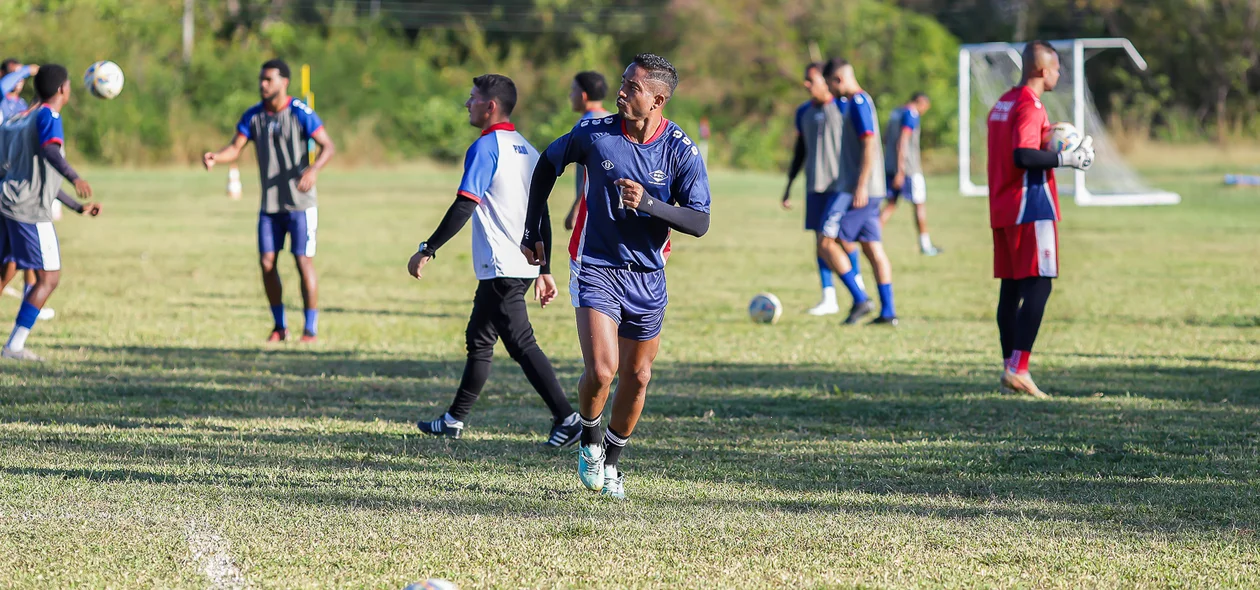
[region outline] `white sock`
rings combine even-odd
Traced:
[[[822,304],[835,304],[837,301],[836,290],[835,286],[823,288]]]
[[[931,249],[932,245],[930,238],[928,233],[921,233],[919,236],[919,243],[921,250],[925,251]]]
[[[443,418],[444,421],[447,426],[462,428],[464,427],[464,422],[455,419],[448,413],[446,413]]]
[[[26,339],[30,333],[30,329],[22,326],[15,326],[15,327],[6,345],[6,347],[15,352],[23,350]]]

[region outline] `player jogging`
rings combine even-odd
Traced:
[[[285,341],[288,336],[280,275],[276,265],[276,254],[283,249],[286,235],[291,237],[291,248],[300,277],[305,320],[302,342],[314,342],[317,335],[317,280],[313,260],[315,255],[318,220],[316,186],[318,172],[326,166],[337,150],[317,114],[305,103],[287,94],[291,71],[283,60],[274,59],[262,64],[259,77],[260,103],[247,110],[240,119],[233,140],[219,152],[208,152],[202,158],[207,171],[217,163],[235,162],[247,142],[254,141],[262,182],[261,207],[258,226],[258,244],[264,288],[273,314],[274,326],[268,342]],[[313,139],[321,148],[314,162],[309,164],[308,139]]]
[[[546,228],[545,204],[557,177],[569,163],[585,164],[591,186],[579,206],[576,226],[570,241],[571,294],[585,369],[578,383],[582,429],[579,453],[579,477],[586,487],[616,499],[624,499],[624,475],[618,471],[619,458],[641,414],[653,361],[659,348],[661,328],[668,299],[664,268],[670,249],[671,229],[699,237],[708,232],[710,196],[707,172],[697,146],[677,125],[662,117],[662,111],[678,84],[676,69],[661,56],[640,53],[626,69],[618,95],[618,115],[581,121],[571,132],[554,141],[540,159],[531,180],[529,213],[521,249],[533,264],[546,264],[551,237]],[[600,444],[600,421],[614,376],[619,380],[607,431]]]
[[[587,71],[576,74],[572,83],[569,97],[573,111],[582,113],[581,120],[604,118],[611,113],[604,108],[602,102],[607,94],[607,82],[602,74],[592,71]],[[585,194],[588,176],[583,164],[578,164],[577,169],[575,198],[571,207],[564,220],[564,226],[566,230],[572,230],[576,219],[579,203]]]
[[[28,361],[42,361],[24,345],[42,308],[59,283],[61,264],[58,240],[52,222],[52,206],[60,191],[63,177],[72,182],[79,197],[86,199],[92,195],[91,186],[77,174],[64,158],[65,139],[60,112],[70,100],[71,87],[66,69],[61,65],[49,64],[40,68],[34,79],[36,95],[39,102],[36,106],[5,121],[0,127],[0,169],[5,170],[3,187],[0,191],[0,258],[11,259],[17,268],[34,270],[34,280],[27,288],[11,334],[0,354],[5,358]]]
[[[840,175],[840,152],[844,122],[841,102],[832,94],[822,75],[823,64],[814,62],[806,65],[804,85],[811,98],[797,109],[795,116],[796,139],[786,187],[781,202],[783,209],[791,209],[790,192],[793,182],[804,166],[806,173],[805,229],[814,232],[818,266],[823,293],[821,301],[806,313],[817,316],[834,314],[840,312],[832,276],[832,266],[824,259],[830,246],[821,232],[824,218],[829,207],[840,194],[843,180]],[[851,245],[845,249],[854,275],[844,283],[854,297],[854,303],[867,299],[858,269],[857,247]]]
[[[921,117],[932,105],[927,95],[921,92],[915,92],[907,103],[893,110],[885,130],[885,149],[887,156],[885,166],[888,197],[880,216],[881,225],[885,225],[896,209],[900,197],[905,196],[914,205],[916,225],[919,233],[919,245],[921,253],[928,256],[936,256],[943,251],[933,245],[928,232],[926,209],[926,184],[922,169],[920,144],[921,130]]]
[[[1087,136],[1076,150],[1063,153],[1043,149],[1050,124],[1040,95],[1054,89],[1060,76],[1060,62],[1057,52],[1045,41],[1034,41],[1024,46],[1022,76],[1019,85],[1005,93],[993,107],[988,116],[988,171],[990,218],[994,242],[994,276],[1001,280],[997,319],[1004,362],[1001,384],[1004,388],[1043,398],[1048,396],[1039,389],[1029,374],[1029,359],[1052,288],[1052,279],[1059,275],[1057,223],[1061,216],[1053,168],[1065,166],[1086,170],[1093,164],[1092,138]]]
[[[825,247],[824,257],[846,284],[850,286],[853,271],[848,258],[841,253],[841,243],[859,243],[874,271],[881,303],[880,312],[872,324],[897,325],[898,320],[894,309],[891,265],[881,244],[880,203],[886,194],[882,149],[874,104],[871,98],[858,84],[852,65],[841,59],[831,59],[824,66],[823,75],[832,93],[840,98],[844,114],[844,126],[840,151],[842,192],[832,203],[824,219],[821,244]],[[850,287],[855,299],[855,303],[845,323],[853,324],[872,311],[873,306],[865,294]]]
[[[428,434],[460,439],[465,420],[489,376],[495,342],[500,339],[553,414],[553,424],[546,446],[563,447],[576,441],[581,428],[579,417],[568,402],[548,358],[536,344],[524,296],[532,281],[536,298],[544,308],[558,293],[548,265],[540,269],[528,263],[519,246],[524,233],[529,182],[539,156],[537,151],[516,129],[509,119],[517,100],[517,89],[510,77],[489,74],[474,78],[470,98],[465,102],[470,124],[481,129],[481,137],[471,145],[465,156],[465,171],[455,199],[437,229],[419,248],[408,263],[408,273],[418,279],[437,251],[473,218],[473,266],[479,282],[466,332],[467,360],[455,398],[445,415],[435,420],[418,422],[418,429]]]

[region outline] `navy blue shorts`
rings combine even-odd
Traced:
[[[590,308],[614,320],[618,325],[618,335],[622,338],[643,342],[651,340],[660,335],[668,299],[664,270],[642,272],[625,269],[585,265],[571,261],[570,295],[575,308]]]
[[[292,236],[290,250],[294,255],[310,257],[315,256],[318,220],[317,209],[313,207],[302,211],[289,211],[277,213],[260,213],[258,227],[258,246],[260,254],[280,252],[284,247],[286,235]]]
[[[833,201],[827,213],[822,232],[825,237],[836,238],[846,242],[879,242],[882,238],[882,225],[880,221],[880,207],[884,197],[869,197],[867,205],[859,209],[852,209],[853,194],[843,193]]]
[[[805,230],[819,232],[822,230],[828,209],[833,200],[839,196],[839,193],[822,193],[806,192]]]
[[[15,263],[17,268],[25,270],[59,271],[61,267],[58,239],[52,222],[26,223],[0,216],[0,260],[6,265],[11,262]]]

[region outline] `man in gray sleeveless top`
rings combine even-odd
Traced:
[[[893,110],[885,129],[885,151],[888,155],[885,163],[886,181],[889,193],[887,201],[881,214],[881,224],[885,224],[895,211],[900,197],[904,195],[914,205],[921,252],[929,256],[936,256],[942,251],[933,245],[928,232],[926,212],[926,186],[921,163],[920,139],[921,135],[921,117],[931,106],[930,99],[923,92],[916,92],[907,103]]]

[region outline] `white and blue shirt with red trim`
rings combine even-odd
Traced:
[[[697,146],[677,124],[664,119],[655,133],[645,144],[635,143],[628,138],[622,118],[617,114],[603,118],[583,120],[569,133],[554,141],[543,154],[559,172],[571,163],[585,165],[589,183],[585,196],[580,202],[569,250],[571,260],[583,265],[642,269],[649,271],[663,269],[670,250],[670,229],[665,222],[623,206],[615,181],[624,178],[637,182],[656,200],[708,213],[711,199],[707,171]]]
[[[478,280],[501,278],[537,278],[540,269],[528,263],[520,249],[524,234],[531,176],[539,158],[539,152],[508,122],[488,127],[469,148],[464,160],[464,173],[457,194],[479,203],[473,215],[473,235],[472,244],[474,269]]]

